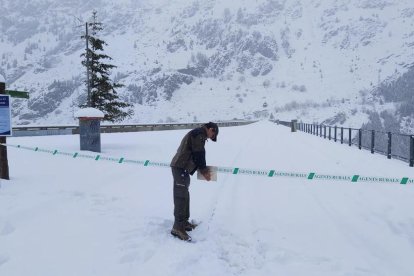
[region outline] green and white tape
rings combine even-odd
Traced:
[[[300,172],[292,172],[280,171],[272,169],[268,170],[253,169],[234,167],[217,167],[218,173],[237,175],[249,175],[267,177],[285,177],[302,179],[310,181],[320,180],[331,181],[342,181],[354,183],[359,182],[389,183],[402,184],[404,185],[409,184],[414,184],[414,177],[411,178],[407,177],[384,177],[355,175],[341,175],[319,174],[315,172],[304,173]],[[170,167],[170,163],[147,160],[139,160],[127,159],[123,157],[113,157],[103,156],[99,154],[94,155],[76,152],[66,152],[55,149],[54,150],[44,149],[37,147],[31,147],[19,145],[5,144],[0,144],[3,146],[11,147],[39,152],[48,153],[54,156],[59,155],[67,156],[75,159],[80,158],[84,158],[99,161],[109,161],[121,164],[128,163],[139,165],[146,167]]]

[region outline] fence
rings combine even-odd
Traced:
[[[393,158],[408,162],[410,167],[414,167],[414,135],[363,129],[359,129],[333,126],[329,126],[321,124],[313,124],[298,122],[297,127],[298,130],[330,140],[351,146],[356,146],[360,149],[370,150],[373,155],[376,152],[386,156],[389,159]],[[292,127],[293,122],[281,121],[274,121],[277,123],[285,126]]]

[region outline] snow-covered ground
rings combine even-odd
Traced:
[[[203,223],[191,234],[195,243],[186,243],[170,237],[169,230],[173,223],[172,178],[169,168],[156,167],[83,159],[13,148],[8,149],[11,181],[1,181],[0,196],[0,275],[39,275],[43,276],[96,275],[320,275],[413,275],[414,243],[414,184],[404,185],[385,183],[358,183],[335,181],[314,181],[289,178],[220,174],[217,182],[198,181],[193,175],[191,186],[191,217]],[[303,172],[312,171],[321,173],[399,177],[414,177],[414,170],[405,163],[329,141],[301,132],[291,133],[289,128],[266,122],[259,122],[251,125],[221,129],[217,143],[207,142],[207,161],[210,165]],[[108,156],[169,162],[175,152],[182,137],[188,130],[172,131],[102,134],[102,154]],[[8,143],[74,152],[79,151],[79,136],[61,136],[9,138]]]

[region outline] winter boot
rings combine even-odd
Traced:
[[[183,230],[176,228],[172,228],[171,232],[171,236],[172,235],[184,241],[191,241],[191,237],[187,234],[185,230]]]
[[[185,225],[185,231],[191,231],[197,227],[199,225],[193,221],[189,222],[188,220]]]

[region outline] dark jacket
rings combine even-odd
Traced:
[[[205,142],[207,138],[207,132],[204,127],[200,127],[192,130],[186,134],[182,140],[177,152],[173,158],[170,165],[171,167],[184,169],[192,175],[198,168],[202,171],[206,170],[205,149]]]

